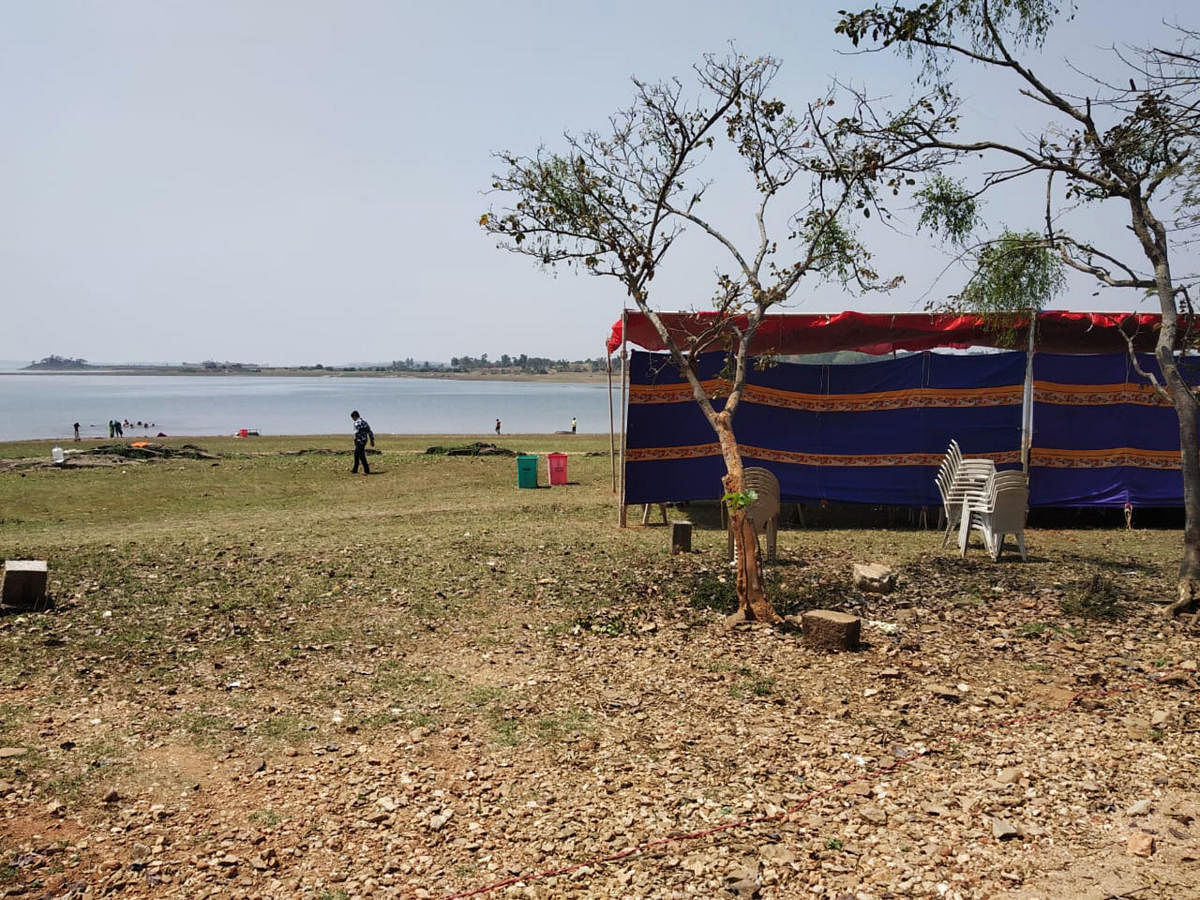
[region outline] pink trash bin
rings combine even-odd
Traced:
[[[567,464],[568,458],[566,453],[548,453],[547,455],[549,474],[549,480],[551,485],[563,485],[567,484]]]

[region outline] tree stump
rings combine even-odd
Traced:
[[[829,610],[813,610],[802,614],[802,629],[805,642],[809,645],[818,649],[848,651],[858,649],[861,630],[861,619],[851,615]]]
[[[671,554],[684,553],[690,553],[692,549],[692,523],[688,522],[676,522],[671,524]]]
[[[856,588],[869,593],[889,593],[894,589],[897,579],[897,573],[886,565],[878,564],[860,564],[856,563],[853,567],[852,577]]]
[[[0,588],[0,605],[16,608],[39,609],[45,605],[48,567],[46,561],[36,560],[7,560],[4,565],[3,579]]]

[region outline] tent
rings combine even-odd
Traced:
[[[939,503],[932,479],[950,437],[958,440],[967,454],[992,457],[1001,468],[1025,466],[1030,474],[1031,506],[1179,506],[1182,502],[1177,423],[1173,409],[1136,370],[1127,349],[1150,350],[1157,339],[1160,317],[1146,314],[1050,312],[1014,318],[999,332],[979,317],[915,314],[778,315],[765,318],[751,350],[757,355],[774,356],[848,350],[885,354],[900,350],[919,351],[859,365],[775,364],[752,370],[735,425],[745,462],[775,471],[785,500],[933,506]],[[628,390],[623,383],[622,514],[626,503],[711,499],[717,495],[724,467],[715,437],[667,354],[635,351],[627,362]],[[666,345],[644,314],[628,312],[614,326],[608,344],[610,352],[629,340],[653,352]],[[716,321],[710,313],[668,313],[662,323],[682,338],[701,335]],[[700,356],[699,370],[711,394],[721,395],[724,353],[714,352]],[[934,354],[931,348],[993,346],[1003,339],[1026,349],[999,353]],[[1143,352],[1136,358],[1143,371],[1158,374],[1154,358]]]

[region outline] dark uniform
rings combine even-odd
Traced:
[[[364,475],[370,475],[365,450],[368,440],[373,447],[375,442],[373,432],[365,419],[355,413],[354,417],[354,459],[352,472],[356,474],[361,463]]]

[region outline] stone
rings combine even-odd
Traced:
[[[19,757],[29,752],[28,748],[20,747],[0,747],[0,759]]]
[[[992,827],[993,837],[1000,841],[1009,840],[1022,837],[1020,831],[1010,822],[1004,819],[997,817],[992,817],[991,821]]]
[[[859,809],[859,814],[861,818],[873,825],[881,826],[887,824],[887,816],[885,812],[877,806],[867,805]]]
[[[930,686],[930,693],[934,696],[949,701],[956,702],[961,699],[961,695],[954,687],[936,683]]]
[[[808,645],[819,649],[834,650],[854,650],[858,648],[861,634],[861,619],[855,616],[830,610],[814,610],[802,614],[802,625],[804,640]]]
[[[14,608],[31,609],[42,609],[46,604],[46,587],[48,571],[47,561],[39,560],[6,560],[0,589],[0,605]]]
[[[763,859],[773,863],[785,865],[796,861],[796,853],[782,844],[767,844],[760,849],[760,855]]]
[[[853,569],[853,581],[856,588],[869,593],[890,593],[895,587],[897,579],[897,573],[887,566],[880,564],[854,564]]]
[[[759,866],[757,861],[752,861],[734,870],[725,876],[726,889],[740,898],[750,898],[757,897],[761,889],[759,873]]]
[[[1183,671],[1174,671],[1165,673],[1158,679],[1160,683],[1174,685],[1190,684],[1192,680],[1192,676],[1189,672]]]
[[[1139,831],[1131,834],[1128,840],[1127,847],[1128,852],[1133,855],[1143,857],[1149,857],[1154,853],[1155,847],[1155,840],[1153,836],[1144,832]]]
[[[1126,810],[1126,814],[1132,816],[1137,816],[1146,815],[1152,807],[1152,800],[1148,798],[1143,798],[1130,805]]]
[[[676,522],[671,524],[671,554],[686,553],[690,553],[692,548],[692,523],[688,522]]]
[[[1001,784],[1007,785],[1010,784],[1016,784],[1021,779],[1021,770],[1017,767],[1009,767],[1000,770],[995,779]]]

